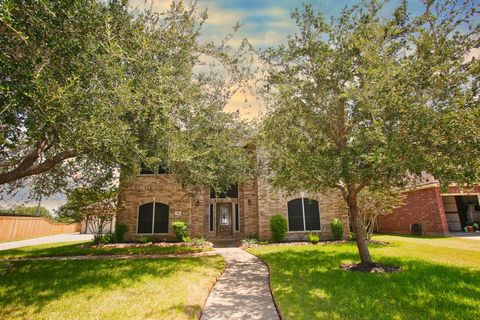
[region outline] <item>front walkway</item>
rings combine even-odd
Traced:
[[[253,319],[278,320],[279,318],[270,292],[268,270],[265,264],[256,257],[239,248],[215,248],[227,261],[227,268],[215,285],[207,300],[201,319],[202,320]]]
[[[12,241],[3,243],[0,243],[0,250],[4,250],[17,248],[21,247],[37,245],[63,242],[82,241],[93,240],[93,234],[87,234],[71,233],[69,234],[60,234],[29,239],[16,241]]]

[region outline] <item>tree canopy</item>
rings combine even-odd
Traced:
[[[0,150],[0,185],[4,190],[29,185],[32,191],[39,194],[47,194],[79,187],[95,187],[111,185],[118,177],[121,170],[126,177],[136,173],[141,162],[151,166],[160,162],[165,163],[184,184],[226,186],[233,179],[241,180],[244,174],[250,171],[251,164],[246,153],[240,151],[247,128],[236,115],[223,113],[223,108],[229,98],[248,77],[249,44],[245,42],[235,51],[228,44],[228,35],[223,43],[200,43],[199,36],[201,28],[208,15],[198,10],[195,2],[185,6],[182,1],[174,1],[167,12],[157,13],[148,10],[131,12],[126,1],[73,0],[29,1],[5,0],[0,5]]]
[[[270,108],[263,127],[263,135],[274,185],[283,189],[319,191],[329,188],[339,189],[349,209],[362,263],[372,263],[367,246],[363,216],[359,212],[357,195],[366,187],[371,191],[405,186],[409,179],[427,171],[443,182],[473,183],[480,181],[480,127],[478,121],[480,115],[478,86],[480,65],[478,59],[465,59],[473,49],[479,47],[478,7],[470,2],[424,0],[424,13],[414,16],[409,13],[406,1],[402,1],[394,11],[387,15],[383,1],[371,1],[344,9],[340,16],[328,20],[310,5],[293,11],[292,16],[300,31],[290,36],[285,44],[266,50],[263,55],[268,65],[267,90]]]

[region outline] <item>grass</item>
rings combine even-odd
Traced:
[[[377,236],[375,240],[390,241],[389,246],[371,245],[371,252],[375,261],[391,265],[399,265],[404,269],[401,273],[387,274],[369,274],[340,270],[339,265],[344,262],[359,261],[355,244],[348,244],[317,246],[268,246],[249,249],[249,251],[263,259],[269,266],[271,274],[271,285],[274,296],[284,319],[426,319],[480,319],[480,242],[466,239],[438,238],[429,239],[393,236]]]
[[[151,319],[197,319],[216,278],[224,268],[224,260],[219,256],[173,259],[106,260],[44,261],[22,261],[10,262],[14,270],[0,277],[0,319]]]
[[[80,242],[68,242],[49,244],[38,245],[0,251],[0,259],[26,258],[37,257],[62,256],[93,255],[129,255],[140,254],[144,255],[153,254],[162,254],[191,253],[212,250],[208,248],[194,247],[157,247],[153,246],[143,247],[119,248],[99,248],[81,247],[79,245],[91,243],[88,241],[84,241]]]

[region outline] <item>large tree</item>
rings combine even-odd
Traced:
[[[162,162],[178,172],[185,183],[194,184],[205,183],[227,185],[226,176],[240,178],[247,170],[247,155],[238,151],[245,127],[234,114],[225,114],[221,111],[231,95],[246,78],[249,71],[243,68],[249,47],[246,41],[235,51],[226,42],[201,44],[199,37],[201,28],[208,15],[198,10],[195,2],[185,6],[182,1],[174,1],[168,11],[160,13],[149,11],[131,11],[126,0],[73,0],[34,1],[5,0],[0,3],[0,142],[0,187],[4,189],[28,185],[34,192],[47,194],[77,187],[100,187],[115,181],[120,171],[127,175],[135,173],[140,163],[152,164]],[[238,163],[220,169],[216,164],[218,157],[231,159],[220,163]],[[210,148],[218,146],[223,150],[214,157]]]
[[[339,189],[349,209],[362,265],[372,264],[372,260],[368,249],[364,219],[359,210],[359,194],[366,186],[371,191],[403,186],[424,171],[428,171],[445,184],[452,181],[471,183],[479,181],[480,174],[480,115],[478,86],[480,65],[477,59],[468,58],[479,47],[478,6],[471,2],[424,0],[424,12],[416,16],[410,14],[405,0],[391,13],[380,1],[364,2],[360,5],[344,9],[340,15],[327,21],[321,12],[316,12],[309,4],[291,14],[300,30],[277,48],[272,48],[263,53],[268,65],[267,89],[270,108],[264,123],[263,132],[274,185],[287,190],[305,189],[316,192],[329,188]]]

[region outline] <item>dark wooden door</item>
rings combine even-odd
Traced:
[[[231,236],[233,228],[231,227],[233,226],[232,219],[232,204],[230,203],[223,203],[221,204],[217,204],[217,235],[224,236]]]

